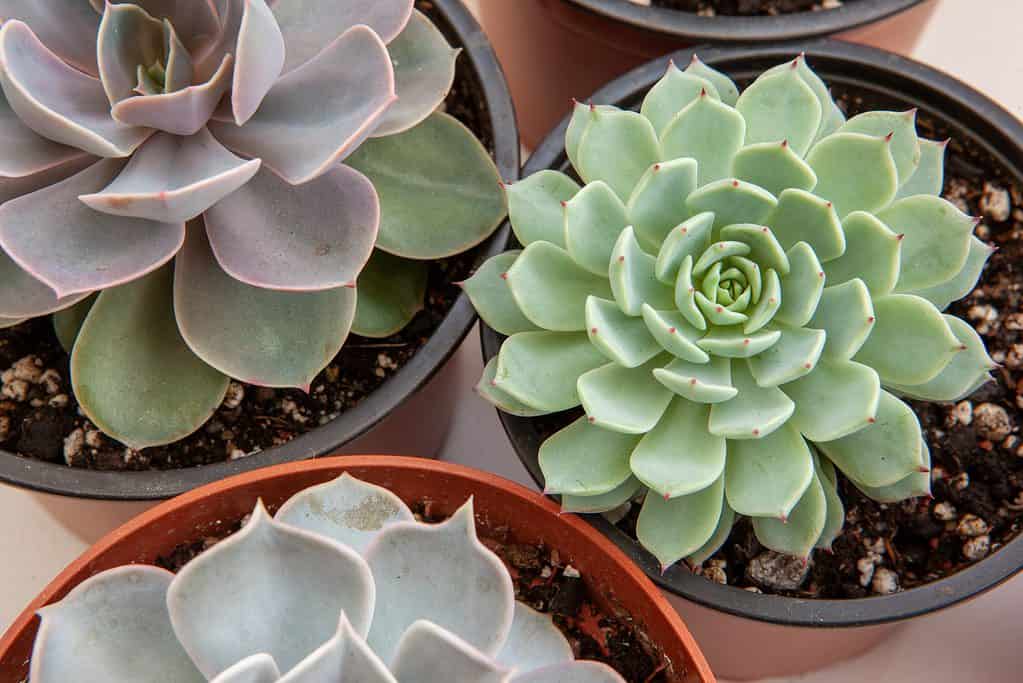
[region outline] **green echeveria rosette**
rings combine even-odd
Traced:
[[[976,221],[941,198],[945,144],[917,138],[914,112],[869,112],[847,120],[803,57],[765,72],[741,94],[729,79],[696,60],[683,72],[672,64],[636,112],[578,104],[565,140],[569,158],[585,185],[557,171],[542,171],[506,189],[511,222],[523,249],[490,259],[465,286],[486,323],[509,338],[486,368],[479,392],[503,411],[520,416],[538,416],[582,406],[586,415],[546,440],[538,454],[548,493],[558,493],[567,511],[598,512],[614,509],[648,489],[637,524],[637,537],[666,567],[684,557],[701,563],[723,544],[737,515],[750,516],[760,542],[774,550],[807,558],[813,547],[829,547],[844,523],[835,467],[875,501],[892,502],[930,492],[930,457],[916,415],[899,397],[947,402],[967,395],[987,381],[992,364],[977,333],[966,322],[940,311],[972,290],[992,249],[972,235]]]
[[[463,252],[489,237],[505,214],[496,169],[486,150],[466,127],[440,110],[454,80],[457,51],[411,0],[340,2],[328,0],[140,0],[0,0],[0,139],[0,328],[54,313],[57,334],[71,354],[71,380],[81,409],[102,431],[137,449],[174,442],[198,429],[222,403],[230,378],[262,386],[308,388],[315,376],[334,358],[350,333],[386,338],[402,329],[423,306],[429,262]]]

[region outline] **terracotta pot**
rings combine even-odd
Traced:
[[[694,44],[777,41],[806,38],[846,31],[875,21],[868,33],[848,32],[844,37],[909,55],[935,4],[928,3],[907,14],[901,21],[880,21],[921,2],[921,0],[858,0],[835,10],[791,14],[774,17],[703,17],[679,11],[639,6],[623,0],[480,0],[480,17],[506,72],[516,106],[522,138],[526,147],[534,148],[546,132],[570,111],[571,98],[584,100],[600,86],[653,58]]]
[[[758,594],[711,582],[678,564],[662,575],[658,562],[631,537],[596,514],[586,519],[628,553],[665,592],[705,648],[708,659],[718,675],[735,680],[799,674],[856,656],[891,634],[898,624],[967,601],[1009,579],[1023,568],[1023,535],[1016,538],[995,553],[955,575],[915,588],[889,595],[853,600],[813,600]],[[701,48],[700,55],[708,64],[744,81],[800,53],[806,53],[816,72],[828,83],[886,103],[897,110],[915,107],[1019,183],[1023,183],[1023,123],[995,103],[956,79],[923,65],[876,49],[830,39],[768,46]],[[593,103],[635,107],[664,72],[668,56],[655,60],[608,85],[593,96]],[[544,486],[537,453],[552,423],[499,414],[517,455],[540,486]],[[523,170],[523,177],[547,168],[565,170],[568,164],[563,147],[568,120],[564,120],[538,147]],[[497,353],[503,338],[490,328],[482,326],[483,355],[487,360]],[[687,63],[693,52],[683,51],[670,55],[677,63]]]
[[[656,588],[614,543],[573,515],[561,515],[556,504],[516,484],[490,474],[447,463],[392,456],[349,456],[280,465],[250,472],[202,487],[160,505],[110,533],[70,565],[36,597],[0,640],[0,668],[4,681],[19,682],[28,674],[28,663],[38,624],[35,610],[59,600],[85,579],[107,569],[131,563],[150,563],[176,546],[219,532],[248,514],[260,497],[272,510],[300,490],[329,480],[346,471],[360,479],[389,488],[408,503],[429,500],[440,515],[451,514],[473,495],[480,535],[486,536],[490,530],[509,529],[512,541],[556,548],[564,559],[579,569],[591,590],[606,610],[626,612],[666,654],[673,666],[672,683],[713,683],[715,679],[686,626]]]
[[[239,460],[170,471],[108,472],[71,468],[64,465],[25,458],[0,450],[0,481],[40,491],[74,497],[119,500],[161,500],[207,483],[260,467],[339,452],[407,452],[435,456],[446,435],[452,418],[452,403],[446,379],[430,383],[459,346],[477,319],[467,296],[461,295],[427,342],[392,378],[336,419],[288,443]],[[440,15],[436,23],[452,44],[464,50],[460,60],[470,80],[475,81],[482,95],[480,105],[481,119],[490,130],[496,164],[503,179],[510,181],[519,178],[520,147],[511,98],[497,59],[480,27],[460,0],[431,0]],[[508,236],[504,227],[478,249],[479,262],[501,251]]]

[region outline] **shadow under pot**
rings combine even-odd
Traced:
[[[993,377],[979,388],[965,381],[959,402],[927,401],[908,398],[914,394],[930,394],[933,387],[894,387],[885,380],[881,399],[892,407],[899,402],[903,423],[924,446],[918,451],[908,445],[890,456],[925,458],[914,464],[902,490],[895,486],[886,490],[855,483],[840,471],[834,478],[828,465],[831,462],[857,474],[855,463],[878,453],[865,442],[855,458],[846,460],[834,443],[816,441],[808,457],[826,501],[803,508],[800,505],[778,517],[736,517],[736,525],[718,523],[717,533],[695,553],[691,548],[665,561],[666,548],[691,542],[690,529],[680,527],[676,531],[657,511],[670,510],[671,504],[660,505],[661,494],[650,493],[639,481],[650,481],[652,470],[646,469],[637,478],[637,467],[658,466],[668,482],[675,456],[693,465],[686,453],[694,448],[691,429],[678,427],[674,441],[652,431],[641,465],[635,461],[641,432],[632,436],[605,430],[605,438],[595,438],[581,449],[566,451],[562,445],[579,443],[571,438],[547,447],[547,461],[541,457],[541,448],[553,436],[572,424],[581,432],[586,430],[587,415],[577,409],[540,415],[504,391],[505,407],[520,416],[500,411],[501,420],[516,452],[538,484],[554,493],[572,488],[571,472],[559,466],[559,458],[577,454],[580,478],[589,481],[617,463],[625,483],[606,495],[616,509],[605,515],[588,515],[587,520],[629,554],[659,584],[699,639],[717,675],[739,681],[775,675],[793,675],[849,658],[879,643],[900,624],[975,597],[1015,575],[1023,565],[1023,540],[1015,535],[1021,516],[1022,459],[1017,455],[1021,444],[1015,433],[1023,420],[1018,393],[1021,363],[1017,348],[1020,339],[1012,291],[1019,285],[1014,265],[1023,257],[1022,226],[1019,208],[1023,204],[1023,125],[996,104],[957,80],[920,64],[871,48],[831,40],[699,50],[698,71],[707,67],[729,76],[745,90],[760,75],[781,63],[799,69],[809,65],[833,93],[843,120],[864,111],[888,110],[897,113],[880,115],[886,126],[902,116],[909,131],[914,120],[921,139],[919,168],[945,155],[944,176],[932,175],[928,180],[930,198],[916,201],[936,205],[963,222],[958,239],[968,239],[971,249],[977,247],[977,271],[948,300],[955,300],[941,318],[938,304],[928,304],[929,317],[946,321],[951,328],[974,331],[963,334],[977,353],[977,383]],[[568,254],[585,259],[587,240],[573,242],[572,216],[601,196],[601,182],[589,184],[585,202],[580,193],[578,202],[572,195],[578,190],[573,182],[559,184],[551,174],[538,187],[535,173],[560,171],[573,174],[565,149],[566,131],[571,145],[579,145],[578,129],[570,130],[568,118],[543,141],[527,164],[519,190],[539,189],[539,194],[519,195],[524,207],[549,192],[564,191],[564,238]],[[604,314],[605,329],[591,329],[591,318],[588,316],[576,354],[558,356],[566,366],[584,363],[591,345],[599,351],[592,367],[609,362],[607,353],[637,351],[624,337],[616,337],[622,344],[617,350],[600,340],[602,331],[609,334],[628,328],[629,320],[645,323],[656,340],[657,314],[672,315],[648,306],[642,316],[617,318],[613,307],[600,308],[593,296],[587,306],[588,315]],[[616,115],[601,105],[616,105],[620,110],[637,110],[665,73],[668,57],[649,63],[601,89],[592,99],[597,108],[593,113],[578,112],[596,122]],[[565,383],[569,392],[578,386],[577,406],[581,397],[591,423],[610,424],[612,411],[623,428],[654,403],[625,404],[637,400],[635,383],[622,376],[605,402],[585,391],[582,380]],[[516,373],[529,376],[529,363],[518,363],[510,350],[506,359],[501,345],[516,336],[505,337],[488,326],[482,330],[484,355],[491,362],[479,388],[482,395],[501,396],[490,390],[520,385],[508,383]],[[630,263],[646,262],[655,271],[665,251],[640,246],[636,240],[619,237],[610,259],[610,292],[602,296],[621,303],[624,293],[631,290],[623,280],[615,281],[615,268],[627,269]],[[542,279],[544,269],[519,266],[516,256],[505,256],[500,270],[482,268],[469,293],[484,298],[487,294],[475,286],[485,284],[488,270],[497,278],[503,273],[505,286],[514,291],[531,276]],[[746,438],[754,433],[728,437],[727,467],[718,469],[725,493],[719,491],[717,500],[729,500],[737,504],[743,488],[728,492],[734,474],[737,483],[746,469],[737,465],[733,473],[732,444],[737,444],[736,458],[757,442]],[[840,407],[820,413],[791,433],[799,436],[832,425],[853,402],[853,388],[833,390],[844,397]],[[908,250],[912,225],[906,220],[884,232],[892,244]],[[577,511],[608,510],[608,507],[586,502],[593,500],[578,491],[561,500]],[[511,308],[490,310],[507,317],[488,318],[488,311],[480,307],[481,314],[501,326],[499,319],[512,328],[524,321],[534,330],[535,321],[510,315]],[[770,550],[769,547],[796,547],[799,528],[807,531],[804,559]],[[732,381],[736,386],[754,371],[764,381],[766,366],[755,368],[751,360],[746,372],[732,364]],[[770,417],[769,402],[734,416],[739,422]],[[771,467],[765,469],[746,492],[770,491],[773,485]],[[854,244],[865,246],[859,229],[842,222],[847,248]],[[677,173],[685,161],[664,160],[649,172]],[[602,219],[614,215],[613,202],[605,203],[609,210],[591,217],[585,226],[601,226],[610,223]],[[676,356],[687,352],[666,326],[664,339]],[[879,402],[879,412],[864,422],[893,426]],[[546,216],[556,232],[562,212],[532,213],[532,219]],[[699,229],[685,208],[684,223],[669,231],[683,233],[682,228]],[[739,291],[720,284],[736,274],[723,277],[717,284],[726,304],[730,295]],[[746,162],[751,154],[767,151],[775,142],[743,149]],[[694,54],[688,51],[672,55],[675,64],[690,64]],[[874,139],[896,144],[889,128],[873,134]],[[750,206],[723,202],[718,210],[743,212]],[[675,403],[687,394],[689,382],[674,385]],[[829,137],[866,142],[867,138],[840,131]],[[739,191],[748,185],[726,178],[716,183]],[[872,325],[883,323],[880,303],[866,321]],[[837,278],[836,261],[824,260],[821,270]],[[636,540],[642,534],[649,545],[662,551],[660,560]],[[841,307],[842,319],[857,319],[854,306]],[[827,182],[826,168],[818,166],[817,191]],[[747,229],[741,225],[714,228],[738,235]],[[830,522],[816,517],[823,510],[842,514]],[[811,550],[815,543],[829,540],[831,552]],[[696,190],[705,197],[716,192],[713,182]],[[620,455],[611,458],[609,442],[622,443]],[[770,449],[759,456],[774,463],[778,450]],[[577,282],[596,283],[597,274],[580,275]],[[531,303],[549,308],[551,298],[538,297]],[[755,97],[736,105],[746,115]],[[905,297],[899,300],[918,306],[923,296]],[[832,400],[823,394],[803,410]],[[872,119],[850,119],[850,129],[863,125]],[[657,117],[655,102],[648,103],[645,114]],[[781,236],[784,226],[759,227]],[[656,510],[645,522],[641,512],[646,506]],[[822,232],[803,237],[819,245]],[[794,395],[796,381],[779,387]],[[557,472],[558,482],[545,481],[545,473]],[[770,174],[760,181],[768,184],[781,180]],[[664,459],[654,457],[659,438]],[[866,346],[854,358],[865,363]],[[514,301],[526,301],[524,290],[515,294]],[[727,353],[722,345],[699,346]],[[614,184],[622,179],[611,173],[606,183]],[[638,199],[625,212],[641,210]],[[719,92],[725,92],[728,82],[718,80]],[[925,350],[907,357],[909,365]],[[724,430],[724,422],[720,422],[710,432]],[[803,52],[806,62],[791,61]],[[721,110],[719,101],[704,104]],[[689,329],[680,321],[676,333]],[[813,154],[809,158],[815,165],[822,160]],[[674,369],[689,367],[680,359]],[[770,226],[770,218],[753,224]],[[924,185],[910,193],[911,202]],[[700,402],[715,399],[701,393]],[[557,376],[563,368],[547,368]],[[524,235],[526,243],[540,236]],[[715,388],[714,381],[705,384],[708,391]],[[902,260],[911,265],[913,253]],[[643,231],[626,228],[622,234]],[[984,215],[983,222],[968,217]],[[924,251],[935,255],[940,247]],[[522,402],[529,392],[519,391]],[[572,404],[569,394],[564,395],[566,404]],[[651,494],[658,505],[649,506]],[[716,417],[722,419],[729,413],[725,410]],[[577,148],[585,156],[585,143]],[[892,441],[900,430],[892,428]],[[680,85],[686,79],[668,80]],[[946,202],[934,196],[941,191]],[[891,354],[898,353],[896,339]],[[612,154],[597,155],[606,161]],[[533,316],[542,314],[534,305]],[[693,479],[676,483],[683,487]],[[789,150],[788,140],[780,148]],[[592,327],[599,328],[600,322],[593,322]]]
[[[0,369],[4,370],[0,428],[0,481],[64,496],[118,500],[158,500],[250,469],[337,452],[414,452],[435,456],[452,420],[451,372],[440,372],[476,319],[456,283],[506,241],[498,226],[505,210],[497,183],[518,176],[519,144],[510,95],[493,51],[472,15],[459,0],[419,1],[403,29],[386,22],[408,14],[407,2],[380,3],[374,37],[363,26],[331,49],[350,47],[383,73],[379,82],[403,90],[402,105],[385,109],[378,128],[328,176],[292,186],[264,164],[253,180],[211,207],[187,227],[188,240],[172,264],[66,308],[82,294],[53,303],[56,319],[14,310],[54,294],[39,281],[29,297],[4,297],[0,319]],[[312,240],[335,241],[316,248],[317,258],[350,260],[344,285],[308,291],[279,281],[290,278],[341,278],[333,267],[279,267],[278,256],[291,258]],[[279,216],[296,224],[266,228],[277,237],[243,238],[228,248],[214,243],[212,224],[238,214],[248,226]],[[4,249],[15,247],[18,219],[46,210],[29,201],[45,193],[59,194],[63,183],[6,204]],[[429,161],[430,186],[388,171],[386,159],[406,155]],[[141,145],[123,174],[147,163],[149,146],[195,140],[162,133]],[[332,209],[291,197],[311,185],[328,197],[345,197]],[[73,198],[71,209],[118,221],[117,230],[145,220],[105,214]],[[12,41],[46,19],[27,10],[5,38]],[[467,205],[444,200],[437,187],[479,190]],[[313,235],[329,213],[346,229]],[[355,62],[314,54],[317,69]],[[259,265],[254,278],[236,273],[247,255]],[[335,175],[352,180],[360,192],[338,189],[330,190]],[[223,159],[241,162],[211,137],[194,144],[222,150]],[[140,202],[144,188],[123,187],[124,203]],[[89,200],[113,211],[119,197],[106,198],[103,190]],[[185,224],[147,222],[132,236],[163,224],[170,233]],[[278,15],[288,43],[296,16]],[[105,247],[115,252],[138,245],[126,239]],[[121,16],[142,10],[126,3],[111,10]],[[234,134],[234,125],[210,125],[219,136]],[[393,79],[390,56],[406,70]],[[18,266],[2,251],[4,273]],[[132,106],[148,98],[139,94],[121,103]],[[22,285],[33,280],[20,271],[15,280]],[[249,124],[263,126],[258,112]],[[66,183],[86,182],[75,174]]]
[[[159,505],[103,538],[67,568],[27,607],[0,641],[0,668],[14,680],[67,680],[66,674],[149,681],[156,661],[163,680],[197,680],[196,667],[211,681],[277,680],[277,669],[297,679],[327,669],[339,656],[356,681],[395,680],[368,663],[378,657],[401,680],[450,681],[504,679],[511,668],[521,681],[573,680],[606,683],[714,683],[714,677],[683,622],[648,578],[608,539],[578,518],[561,515],[556,503],[494,475],[451,464],[390,456],[349,456],[286,464],[246,473],[207,485]],[[288,627],[265,615],[282,611],[302,617]],[[126,644],[147,657],[124,658]],[[330,588],[317,597],[316,585]],[[233,632],[227,640],[211,634]]]
[[[899,14],[920,4],[921,0],[851,0],[834,9],[803,11],[767,16],[707,16],[672,8],[670,2],[637,3],[626,0],[480,0],[480,19],[500,59],[512,91],[524,145],[532,148],[571,109],[571,98],[583,100],[604,84],[649,60],[692,45],[755,42],[759,43],[811,38],[840,33],[846,38],[908,55],[936,5],[929,2],[903,14]],[[710,0],[705,5],[728,5]]]

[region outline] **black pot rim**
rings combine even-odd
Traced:
[[[208,483],[258,468],[330,454],[370,430],[429,381],[451,357],[476,321],[476,314],[466,295],[461,294],[427,343],[393,376],[361,402],[331,422],[280,446],[237,460],[184,469],[131,472],[112,472],[81,469],[19,456],[0,450],[0,481],[41,492],[91,499],[118,500],[158,500],[168,498]],[[490,44],[476,20],[460,0],[432,0],[457,35],[462,49],[479,79],[483,92],[483,108],[492,130],[495,160],[501,177],[511,182],[519,177],[520,149],[514,108],[502,69]],[[502,252],[508,236],[508,225],[504,225],[480,247],[483,258]]]
[[[696,43],[726,43],[773,42],[813,38],[849,30],[887,18],[919,4],[924,0],[856,0],[831,10],[802,12],[773,16],[720,16],[708,17],[666,8],[641,6],[625,0],[569,0],[575,4],[602,15],[644,29],[674,36]]]
[[[751,70],[750,62],[765,61],[769,67],[803,52],[827,82],[830,70],[842,69],[844,83],[882,84],[893,93],[979,136],[986,151],[1023,183],[1023,124],[999,105],[958,80],[923,64],[874,48],[828,39],[783,44],[688,49],[651,61],[600,89],[591,100],[597,104],[637,104],[639,96],[661,77],[670,57],[677,63],[687,63],[696,51],[705,63],[723,68],[732,65]],[[1004,582],[1023,569],[1023,534],[1017,537],[989,557],[957,573],[934,582],[891,595],[857,599],[801,599],[755,593],[715,583],[693,574],[680,563],[662,575],[658,562],[633,539],[598,515],[586,515],[587,520],[624,550],[665,591],[713,609],[744,618],[789,626],[819,628],[868,626],[904,620],[946,608],[976,596]],[[531,420],[497,412],[519,458],[541,488],[543,480],[538,461],[539,437]],[[569,119],[565,119],[539,146],[523,170],[523,177],[548,168],[559,168],[565,160],[563,140]],[[481,334],[484,358],[488,360],[498,352],[503,337],[482,323]]]

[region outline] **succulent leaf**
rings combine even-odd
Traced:
[[[564,205],[580,191],[579,185],[565,174],[551,170],[544,170],[536,173],[517,183],[504,186],[507,202],[509,219],[516,237],[521,244],[526,246],[536,241],[546,241],[561,247],[565,248]]]
[[[426,620],[418,620],[405,630],[393,656],[392,668],[397,680],[418,681],[425,683],[443,683],[454,680],[470,683],[499,683],[507,679],[508,672],[464,640]]]
[[[579,141],[577,170],[587,183],[599,180],[606,182],[620,197],[629,197],[643,175],[660,157],[660,145],[652,124],[640,114],[624,111],[606,111],[598,109],[591,112],[591,119]],[[616,159],[616,163],[609,165],[605,163],[608,158]]]
[[[101,83],[112,106],[132,95],[136,84],[137,69],[141,66],[164,65],[167,56],[164,49],[165,43],[164,22],[155,18],[138,5],[126,4],[110,4],[104,11],[96,40],[98,65]]]
[[[363,681],[378,681],[382,683],[397,683],[397,680],[366,643],[361,634],[354,630],[345,613],[341,613],[339,628],[334,636],[308,655],[282,677],[274,680],[280,683],[316,683],[317,681],[351,679]],[[258,681],[240,680],[239,683],[261,683]]]
[[[725,439],[705,431],[711,407],[680,398],[672,401],[655,428],[645,435],[632,453],[630,461],[632,473],[658,497],[676,498],[703,490],[720,478],[725,468],[726,448]]]
[[[368,262],[359,275],[356,288],[357,302],[355,318],[352,324],[352,332],[361,336],[380,339],[396,334],[412,321],[419,312],[423,310],[429,275],[429,265],[425,262],[400,258],[375,249]]]
[[[822,119],[822,107],[813,91],[803,80],[797,72],[797,64],[793,64],[791,68],[772,73],[763,74],[741,94],[735,106],[747,123],[745,144],[788,142],[797,156],[804,156],[817,135]]]
[[[700,96],[676,115],[661,133],[661,158],[666,159],[688,158],[697,161],[698,186],[702,186],[729,176],[732,168],[732,159],[742,146],[746,130],[746,123],[740,113],[733,108],[712,97],[708,92]]]
[[[474,389],[489,402],[505,413],[522,417],[534,417],[547,414],[547,411],[535,409],[520,401],[498,387],[496,381],[498,358],[494,356],[486,365],[482,376]]]
[[[245,0],[243,13],[235,48],[235,62],[232,87],[231,104],[235,123],[241,127],[250,120],[282,73],[285,62],[285,42],[280,28],[266,0]]]
[[[591,343],[611,360],[626,368],[635,368],[645,363],[662,352],[662,347],[651,333],[644,319],[631,317],[624,314],[615,302],[590,295],[585,305],[586,325]]]
[[[724,490],[724,476],[719,476],[709,485],[692,493],[671,498],[659,496],[652,492],[647,495],[637,521],[636,532],[638,540],[655,556],[663,567],[667,567],[701,548],[713,534],[720,520]]]
[[[381,215],[377,248],[405,258],[429,260],[449,257],[474,247],[491,235],[505,217],[505,207],[499,184],[499,174],[486,149],[462,123],[445,113],[434,113],[413,128],[399,134],[367,141],[346,163],[371,180],[380,199]]]
[[[761,439],[771,434],[784,425],[793,414],[794,404],[783,391],[775,387],[758,387],[744,361],[732,361],[732,382],[738,393],[733,399],[712,405],[708,426],[708,430],[713,434],[725,437],[731,440]]]
[[[725,476],[725,490],[728,503],[737,513],[755,517],[788,517],[813,480],[813,463],[807,443],[792,425],[785,425],[760,440],[729,440]]]
[[[826,503],[826,512],[825,525],[816,544],[816,548],[831,549],[833,543],[840,534],[845,522],[845,509],[838,492],[838,481],[834,466],[830,461],[814,452],[814,461],[817,477],[822,486]]]
[[[709,359],[708,354],[697,345],[696,341],[703,337],[703,332],[694,327],[679,313],[669,310],[659,311],[644,303],[642,311],[643,322],[650,333],[660,348],[681,359],[696,363],[706,363]]]
[[[672,307],[674,296],[672,289],[657,279],[655,272],[656,259],[642,250],[631,227],[626,227],[619,235],[611,254],[609,270],[611,292],[622,311],[629,316],[641,316],[644,303],[656,308],[665,309]]]
[[[655,265],[655,276],[662,282],[672,286],[676,281],[683,262],[687,256],[693,259],[699,258],[710,244],[714,222],[714,213],[704,212],[691,217],[669,232],[662,241]]]
[[[629,456],[639,442],[641,437],[608,430],[590,423],[586,417],[581,417],[546,440],[539,450],[539,463],[545,478],[545,488],[546,492],[580,496],[598,496],[615,491],[632,477],[629,465]]]
[[[521,250],[514,250],[492,257],[479,267],[472,277],[465,281],[462,286],[482,319],[491,327],[503,335],[510,336],[519,332],[532,331],[540,329],[524,316],[515,301],[507,280],[507,272],[521,254]],[[377,251],[360,278],[360,287],[362,287],[368,275],[372,280],[376,277],[381,278],[381,284],[390,279],[384,258],[385,252]],[[407,287],[395,286],[391,296],[403,295],[407,291]],[[374,268],[374,261],[380,259],[380,268]],[[422,297],[418,296],[417,305],[422,306]],[[386,254],[388,260],[398,260]],[[425,290],[425,277],[422,283]],[[359,328],[357,315],[357,329]]]
[[[658,357],[638,367],[630,368],[613,363],[592,370],[579,377],[577,388],[581,402],[591,423],[608,430],[629,434],[645,434],[657,425],[672,399],[673,393],[657,381],[652,372],[662,366],[666,359]]]
[[[790,189],[812,190],[818,181],[811,167],[797,155],[787,141],[780,142],[767,142],[749,145],[741,149],[734,158],[730,175],[745,181],[759,186],[776,195]]]
[[[902,246],[902,263],[896,290],[902,292],[931,287],[953,278],[960,272],[966,263],[970,249],[970,238],[977,221],[959,211],[953,204],[941,198],[927,195],[921,195],[900,200],[880,213],[877,217],[895,231],[905,235]]]
[[[172,296],[173,271],[169,266],[127,284],[105,290],[92,307],[79,334],[72,353],[71,378],[76,396],[84,413],[106,433],[136,449],[170,443],[193,432],[222,404],[229,379],[202,361],[189,349],[178,330],[174,315]],[[134,387],[130,393],[120,390],[126,386]]]
[[[878,137],[891,136],[890,149],[898,174],[898,182],[900,187],[913,176],[920,163],[921,157],[921,147],[916,131],[916,109],[903,112],[881,111],[866,112],[849,119],[837,132],[858,133]]]
[[[789,383],[811,373],[817,365],[825,346],[826,334],[823,330],[789,327],[777,323],[776,330],[779,334],[777,341],[766,349],[748,359],[749,371],[760,387],[771,387]]]
[[[23,123],[0,91],[0,135],[5,142],[5,153],[0,160],[0,177],[5,185],[15,179],[24,178],[51,171],[67,163],[86,158],[86,154],[80,150],[57,143],[40,136]],[[0,188],[0,197],[6,199],[6,193]],[[27,190],[13,195],[26,194]]]
[[[861,348],[871,334],[876,322],[874,307],[868,289],[861,279],[856,278],[841,284],[825,287],[820,297],[820,302],[813,316],[807,324],[812,328],[824,330],[827,336],[824,352],[824,356],[834,359],[848,359],[853,357]]]
[[[704,185],[688,196],[687,205],[692,215],[702,212],[713,212],[715,216],[715,228],[735,224],[762,224],[777,204],[775,197],[765,190],[755,185],[736,179],[724,178]]]
[[[702,62],[697,55],[694,55],[690,63],[685,69],[685,73],[701,77],[713,84],[722,101],[728,105],[734,107],[739,96],[738,88],[729,77]]]
[[[88,291],[61,298],[56,297],[52,289],[30,275],[15,263],[4,251],[0,249],[0,314],[0,318],[11,319],[25,319],[53,313],[67,308],[89,296]]]
[[[883,296],[892,292],[900,273],[902,236],[896,234],[874,216],[865,212],[856,211],[848,215],[842,223],[842,229],[848,247],[841,256],[824,264],[827,284],[833,286],[858,278],[866,285],[872,297]]]
[[[63,0],[39,0],[31,3],[20,0],[1,0],[0,5],[0,16],[7,20],[18,20],[34,27],[42,43],[69,64],[86,73],[94,76],[98,74],[95,41],[102,17],[83,2],[68,3]]]
[[[496,659],[497,662],[510,670],[516,668],[529,671],[567,662],[574,662],[574,657],[571,647],[553,622],[550,616],[538,612],[516,600],[514,616],[510,633]]]
[[[822,486],[815,472],[812,481],[797,504],[784,520],[771,517],[753,517],[753,527],[758,541],[768,549],[798,557],[807,558],[824,530],[827,516],[827,500]]]
[[[903,395],[922,400],[939,401],[959,401],[974,391],[978,382],[987,382],[988,372],[996,366],[987,353],[982,340],[976,331],[961,319],[950,315],[943,315],[945,320],[961,345],[961,349],[937,376],[926,382],[914,385],[889,384],[890,388]]]
[[[792,188],[782,191],[778,198],[778,203],[765,223],[771,226],[776,238],[785,249],[790,249],[800,242],[804,242],[811,247],[816,258],[822,262],[826,262],[836,259],[846,251],[845,235],[840,221],[832,203],[800,188]]]
[[[566,132],[566,153],[572,164],[578,171],[579,167],[579,147],[581,140],[596,112],[608,112],[615,111],[616,107],[605,105],[584,104],[575,99],[569,126]]]
[[[53,316],[54,331],[63,349],[70,355],[73,350],[74,344],[82,326],[98,295],[91,295],[72,306],[56,312]]]
[[[233,665],[213,679],[211,683],[276,683],[281,680],[280,671],[272,657],[264,653],[260,653],[246,658]]]
[[[591,345],[586,334],[540,331],[519,333],[509,338],[501,348],[495,381],[498,387],[526,405],[547,412],[555,412],[579,406],[580,402],[576,387],[579,376],[607,363],[606,357]]]
[[[830,199],[841,219],[854,211],[874,212],[888,205],[894,197],[898,188],[898,173],[891,151],[891,139],[855,133],[838,132],[827,137],[814,145],[805,159],[818,176],[818,183],[814,190],[816,195]]]
[[[610,187],[601,180],[588,184],[564,205],[564,239],[567,250],[574,262],[589,271],[598,275],[605,275],[618,238],[628,223],[626,207]]]
[[[712,357],[709,362],[695,363],[677,358],[664,367],[653,370],[654,377],[662,384],[676,394],[696,403],[719,403],[731,400],[737,395],[738,389],[733,386],[731,378],[731,363],[726,358]]]
[[[792,423],[809,441],[828,441],[840,438],[865,427],[876,417],[881,393],[881,384],[877,373],[869,367],[856,362],[829,359],[821,362],[814,371],[799,379],[783,386],[783,390],[794,402],[796,407],[792,417]],[[834,387],[843,387],[840,400],[834,394]]]
[[[662,134],[666,127],[679,112],[704,93],[713,99],[721,100],[716,88],[709,80],[694,74],[681,71],[670,61],[665,75],[649,91],[643,101],[640,113],[650,121],[658,134]]]
[[[896,200],[918,195],[940,195],[944,184],[944,162],[948,141],[933,141],[920,138],[920,161],[916,170],[901,186],[896,196]]]
[[[314,291],[282,291],[253,286],[231,277],[215,259],[201,225],[193,223],[189,227],[188,240],[175,261],[174,288],[174,309],[180,334],[192,352],[210,366],[229,376],[259,386],[308,388],[317,374],[327,366],[342,346],[350,331],[356,307],[356,291],[343,287]]]
[[[562,511],[572,513],[601,513],[613,510],[627,503],[643,489],[643,484],[634,477],[630,477],[624,483],[607,493],[590,496],[578,496],[567,494],[561,496]]]
[[[695,566],[701,564],[712,556],[726,543],[736,519],[735,513],[727,502],[727,496],[722,496],[721,511],[717,526],[708,540],[698,549],[688,556],[687,561]]]
[[[611,288],[606,279],[597,276],[577,265],[568,252],[550,243],[541,241],[530,244],[507,271],[507,282],[518,308],[529,321],[541,328],[556,331],[579,331],[587,328],[585,305],[589,297],[594,295],[603,298],[611,298]]]
[[[656,253],[674,228],[679,227],[679,216],[686,215],[685,200],[688,194],[697,187],[697,162],[692,159],[676,159],[651,166],[640,180],[628,200],[626,224],[632,225],[642,246],[652,253]]]
[[[885,486],[872,487],[852,480],[855,486],[872,499],[882,503],[895,503],[911,498],[931,495],[930,453],[926,441],[922,439],[920,444],[922,463],[918,471],[913,472],[893,484]]]
[[[907,292],[929,300],[940,310],[945,310],[952,302],[960,300],[972,291],[979,280],[988,259],[995,249],[972,235],[970,241],[970,247],[966,263],[956,276],[940,284],[928,288]]]

